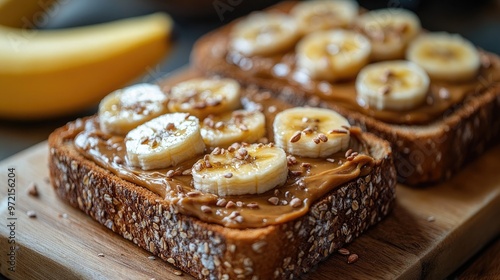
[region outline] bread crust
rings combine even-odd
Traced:
[[[306,273],[322,260],[346,244],[351,242],[363,232],[386,216],[394,206],[396,177],[390,146],[387,142],[367,133],[361,135],[368,144],[371,152],[376,159],[374,167],[369,174],[338,187],[314,203],[307,215],[283,224],[252,229],[234,229],[208,223],[180,213],[168,202],[149,190],[120,178],[85,157],[76,150],[71,132],[78,120],[52,132],[49,138],[49,162],[50,178],[55,191],[62,200],[79,209],[103,225],[137,245],[199,279],[267,279],[271,277],[282,279]]]
[[[313,106],[328,107],[347,117],[351,123],[371,132],[384,139],[389,141],[392,145],[399,182],[410,185],[418,186],[443,181],[449,178],[459,170],[468,162],[480,155],[489,147],[498,142],[500,135],[500,84],[491,84],[483,92],[466,99],[448,113],[428,124],[420,125],[401,125],[387,123],[366,115],[347,109],[332,102],[324,102],[313,93],[293,86],[282,80],[250,75],[235,65],[228,63],[217,55],[221,47],[221,42],[227,42],[227,37],[233,22],[210,33],[198,40],[193,49],[191,61],[196,68],[210,75],[215,74],[233,78],[247,85],[253,85],[285,95],[289,102],[293,104],[300,104],[307,103]],[[272,7],[272,9],[289,10],[293,3],[285,2]],[[485,54],[490,61],[499,59],[494,54]]]

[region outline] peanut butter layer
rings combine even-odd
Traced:
[[[175,167],[150,171],[146,171],[130,166],[127,162],[126,151],[123,137],[103,133],[99,128],[97,118],[91,118],[74,128],[72,133],[66,138],[74,140],[74,144],[80,153],[121,178],[147,188],[172,204],[177,207],[179,212],[187,215],[194,216],[204,221],[219,224],[233,228],[253,228],[282,223],[295,219],[307,213],[311,205],[318,199],[334,189],[361,176],[365,176],[369,174],[374,163],[374,159],[369,154],[368,148],[362,139],[360,130],[355,128],[350,130],[351,138],[349,152],[344,151],[333,155],[328,158],[316,159],[288,156],[289,174],[286,183],[262,194],[220,197],[213,194],[200,192],[193,187],[191,172],[192,165],[204,155],[188,160]],[[245,96],[250,96],[252,100],[243,98],[243,106],[248,109],[259,107],[265,108],[266,122],[268,136],[262,142],[272,141],[272,123],[276,114],[289,106],[282,101],[272,98],[268,93],[246,93]],[[259,101],[259,105],[253,101]],[[208,148],[206,153],[211,152]]]
[[[487,56],[484,52],[480,51],[483,63],[476,77],[472,80],[453,83],[444,81],[432,80],[425,104],[413,109],[403,111],[379,110],[358,104],[355,87],[355,79],[333,82],[314,80],[298,70],[295,63],[296,59],[296,54],[292,45],[287,52],[271,56],[254,56],[246,57],[229,49],[231,25],[220,30],[221,34],[213,44],[212,55],[225,62],[230,69],[231,76],[238,80],[248,80],[248,77],[254,77],[292,86],[299,92],[305,92],[313,95],[330,104],[335,108],[339,106],[374,118],[391,124],[428,124],[452,112],[454,107],[458,105],[468,98],[472,98],[477,94],[481,93],[493,84],[500,82],[500,62]],[[280,12],[286,12],[294,5],[293,2],[279,5]]]

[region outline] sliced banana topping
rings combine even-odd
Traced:
[[[315,0],[313,1],[308,1],[300,2],[292,8],[291,13],[298,21],[300,32],[303,34],[307,34],[314,31],[349,27],[358,13],[358,6],[357,2],[348,0]]]
[[[167,112],[167,97],[157,85],[149,84],[138,84],[126,88],[114,91],[101,100],[98,111],[100,126],[105,133],[124,135],[134,128],[141,124]]]
[[[449,81],[460,81],[472,79],[476,75],[481,63],[480,55],[472,43],[457,34],[452,34],[444,32],[422,34],[409,45],[407,52],[407,58],[423,67],[432,79],[437,79]]]
[[[297,45],[296,52],[299,71],[305,71],[312,79],[322,79],[332,81],[354,77],[364,65],[368,62],[371,49],[370,43],[367,38],[360,34],[351,31],[339,30],[333,31],[320,31],[312,33],[303,38]]]
[[[230,47],[234,50],[247,56],[260,55],[271,55],[292,48],[299,36],[297,21],[292,17],[284,14],[276,13],[267,13],[262,12],[252,14],[247,17],[236,24],[232,29]]]
[[[232,79],[208,79],[196,78],[178,84],[173,87],[170,92],[170,100],[168,104],[168,109],[172,112],[185,112],[202,119],[211,114],[220,113],[234,110],[240,106],[240,86],[238,82]]]
[[[382,110],[386,109],[391,110],[406,110],[417,107],[425,101],[429,86],[430,80],[426,72],[416,64],[408,61],[389,61],[385,62],[380,62],[371,64],[362,69],[356,80],[356,88],[358,101],[361,106],[367,106]]]
[[[406,48],[408,44],[421,30],[421,24],[417,15],[410,11],[403,9],[391,8],[371,11],[364,14],[359,17],[356,22],[356,28],[364,34],[370,39],[372,46],[372,51],[371,58],[378,61],[382,60],[397,59],[404,58]]]
[[[193,165],[192,172],[194,187],[201,191],[216,194],[220,196],[234,195],[255,194],[262,193],[267,191],[286,182],[288,174],[288,169],[286,155],[282,149],[272,145],[256,144],[243,145],[235,144],[226,149],[215,148],[212,153],[205,156]]]
[[[205,145],[201,136],[199,122],[197,118],[186,113],[172,113],[163,115],[147,122],[130,131],[125,138],[127,157],[131,165],[147,170],[174,166],[183,161],[194,157],[202,153],[205,149]]]
[[[303,108],[299,107],[285,110],[277,114],[273,124],[274,138],[276,145],[282,148],[289,153],[298,156],[314,158],[323,157],[327,157],[339,151],[347,149],[350,139],[349,131],[350,125],[345,118],[332,110],[317,108]]]
[[[255,111],[235,110],[237,111],[230,112],[220,115],[211,115],[205,118],[201,125],[201,135],[206,145],[212,147],[227,147],[233,143],[240,142],[253,143],[265,136],[266,132],[265,125],[265,115],[259,111]]]

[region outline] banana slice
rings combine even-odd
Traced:
[[[238,82],[232,79],[206,79],[198,78],[182,82],[171,88],[170,95],[171,99],[168,104],[168,109],[172,112],[186,112],[199,118],[202,119],[211,114],[221,113],[234,110],[240,106],[240,86]]]
[[[141,124],[167,112],[167,96],[157,85],[149,84],[138,84],[126,88],[114,91],[108,95],[100,102],[98,111],[100,126],[103,131],[111,134],[124,135],[134,128]]]
[[[194,187],[201,191],[216,194],[220,196],[234,195],[255,194],[262,193],[267,191],[286,182],[288,174],[288,169],[286,155],[282,149],[272,145],[256,144],[245,145],[232,145],[230,149],[224,150],[216,149],[193,165],[192,172]]]
[[[292,48],[299,36],[298,27],[297,23],[293,17],[284,14],[274,13],[267,13],[262,12],[252,14],[247,17],[236,24],[232,29],[230,47],[234,50],[246,56],[263,55],[271,55]]]
[[[277,114],[273,124],[274,138],[276,145],[282,148],[289,153],[298,156],[314,158],[323,157],[327,157],[339,151],[347,149],[350,140],[350,136],[348,132],[350,125],[346,119],[332,110],[316,108],[306,108],[300,107],[285,110]]]
[[[205,146],[200,133],[199,119],[186,113],[172,113],[163,115],[147,122],[130,131],[125,137],[125,141],[127,156],[131,165],[147,170],[162,168],[176,165],[181,162],[204,152]]]
[[[252,111],[238,110],[236,111],[230,112],[217,116],[209,116],[202,121],[201,128],[201,135],[206,145],[212,147],[227,147],[236,142],[240,142],[253,143],[265,136],[266,132],[265,125],[265,115],[259,111]]]
[[[480,55],[472,43],[457,34],[451,34],[443,32],[432,33],[424,34],[415,39],[409,46],[406,54],[408,59],[418,64],[425,69],[431,78],[449,81],[461,81],[471,79],[476,75],[481,63]]]
[[[358,101],[361,106],[366,106],[373,107],[379,110],[389,109],[390,110],[407,110],[419,106],[425,101],[429,86],[430,80],[426,72],[416,64],[408,61],[388,61],[386,62],[380,62],[371,64],[362,69],[356,80],[356,88]]]
[[[354,77],[364,65],[368,62],[371,49],[370,43],[366,37],[352,31],[336,30],[334,31],[320,31],[312,33],[303,38],[297,45],[296,52],[299,71],[305,71],[312,79],[322,79],[332,81]]]
[[[357,2],[348,0],[315,0],[313,1],[307,1],[298,3],[292,8],[291,13],[297,20],[301,34],[307,34],[319,30],[324,30],[338,28],[344,28],[349,27],[358,13],[358,6]]]
[[[371,58],[377,61],[395,59],[400,59],[404,57],[406,48],[408,44],[421,30],[421,24],[417,15],[410,11],[403,9],[391,8],[371,11],[364,14],[359,17],[355,24],[356,28],[364,34],[370,39],[372,46],[372,51]]]

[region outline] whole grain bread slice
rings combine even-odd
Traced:
[[[195,44],[191,57],[192,64],[200,70],[208,74],[215,74],[233,78],[244,84],[257,86],[282,95],[292,104],[301,104],[305,102],[312,106],[327,107],[335,110],[348,118],[350,122],[391,142],[399,181],[409,185],[426,185],[448,179],[459,170],[468,162],[484,152],[488,147],[498,142],[500,135],[500,81],[486,85],[485,90],[466,98],[442,116],[427,124],[419,125],[405,125],[388,123],[346,108],[334,102],[322,100],[311,91],[291,85],[286,80],[273,78],[269,76],[254,75],[227,61],[223,54],[228,45],[229,34],[234,22],[204,36]],[[286,12],[296,3],[286,1],[270,8]],[[483,53],[486,61],[492,62],[500,59],[493,54]]]
[[[393,207],[395,196],[396,176],[390,145],[386,142],[368,133],[362,133],[360,137],[367,144],[369,152],[375,161],[370,173],[337,187],[314,203],[306,215],[286,223],[258,228],[236,229],[208,223],[193,217],[181,214],[173,204],[145,188],[120,178],[82,155],[74,145],[75,130],[82,129],[86,120],[79,119],[56,130],[49,137],[49,160],[50,178],[55,191],[62,200],[79,209],[106,227],[155,255],[199,279],[285,279],[305,273],[331,254],[353,240],[388,214]]]

